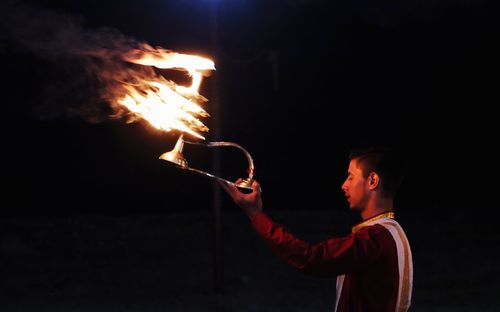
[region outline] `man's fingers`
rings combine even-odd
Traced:
[[[261,189],[260,185],[257,181],[253,181],[252,186],[253,191],[256,195],[260,195],[261,191]]]
[[[240,178],[234,182],[234,184],[230,182],[220,179],[222,180],[217,180],[221,187],[230,195],[232,199],[236,202],[244,198],[248,198],[245,200],[250,200],[250,198],[256,196],[260,196],[261,192],[261,188],[259,183],[257,181],[253,181],[251,186],[252,188],[252,194],[247,193],[243,192],[234,185],[241,184],[244,180]]]

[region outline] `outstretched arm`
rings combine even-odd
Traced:
[[[393,243],[391,236],[388,231],[381,226],[372,226],[353,234],[343,237],[337,237],[328,239],[313,245],[299,239],[289,232],[281,225],[273,221],[265,214],[261,212],[256,214],[251,223],[258,234],[278,257],[285,262],[306,274],[319,277],[334,277],[343,274],[355,272],[367,267],[377,259],[384,253],[384,247]]]
[[[361,231],[346,237],[329,239],[314,245],[308,243],[297,238],[292,234],[286,231],[281,225],[274,222],[261,210],[263,205],[260,190],[260,186],[257,181],[252,184],[253,191],[247,195],[232,185],[221,182],[221,186],[226,190],[236,204],[248,214],[257,233],[267,244],[274,253],[286,263],[307,274],[322,277],[333,277],[338,275],[355,271],[365,267],[381,255],[383,244],[379,244],[379,240],[385,236],[378,227],[371,227],[370,231]],[[389,239],[391,235],[385,235]],[[239,179],[236,183],[242,182]]]

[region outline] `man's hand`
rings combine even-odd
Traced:
[[[235,186],[221,181],[218,182],[224,190],[228,193],[236,204],[244,210],[252,220],[256,213],[262,211],[262,205],[261,189],[259,183],[255,180],[252,185],[253,192],[246,194],[242,192]],[[243,180],[239,178],[235,183],[238,184]]]

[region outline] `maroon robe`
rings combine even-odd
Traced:
[[[413,272],[411,251],[405,233],[399,225],[393,218],[393,212],[381,214],[362,222],[352,228],[352,233],[345,237],[328,239],[315,245],[311,245],[286,232],[282,226],[273,222],[266,214],[260,212],[253,217],[252,224],[257,232],[269,246],[282,260],[306,274],[319,277],[337,277],[337,291],[335,311],[405,311],[409,309],[411,299]]]

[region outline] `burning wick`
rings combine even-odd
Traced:
[[[145,50],[133,50],[124,57],[127,61],[132,63],[164,69],[171,69],[185,71],[192,79],[191,86],[180,86],[159,76],[153,80],[145,79],[135,84],[125,84],[126,94],[117,102],[125,107],[137,117],[144,119],[156,128],[167,132],[175,129],[201,139],[205,139],[199,132],[207,132],[208,128],[197,117],[209,117],[208,113],[198,105],[207,102],[206,98],[199,94],[199,89],[204,75],[210,70],[215,70],[215,66],[212,60],[193,55],[181,54],[159,48],[154,49],[146,45]]]

